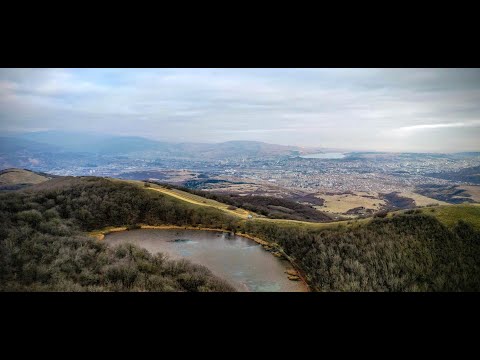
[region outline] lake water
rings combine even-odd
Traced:
[[[113,233],[106,236],[105,240],[112,245],[128,242],[138,245],[153,253],[161,252],[168,254],[171,259],[185,258],[207,267],[216,275],[226,280],[239,291],[266,292],[301,292],[308,290],[302,281],[293,281],[289,280],[284,270],[293,268],[287,260],[279,259],[267,251],[259,244],[249,239],[221,232],[194,230],[170,230],[140,229]]]
[[[305,158],[309,159],[313,158],[314,159],[341,159],[346,157],[346,155],[342,153],[335,153],[331,152],[333,153],[321,153],[311,154],[300,156],[301,158]]]

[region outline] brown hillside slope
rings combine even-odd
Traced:
[[[20,169],[8,169],[0,171],[0,186],[8,185],[31,184],[38,184],[43,182],[49,180],[49,178],[35,173],[31,171]]]

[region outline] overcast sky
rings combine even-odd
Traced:
[[[132,135],[177,142],[218,142],[232,140],[255,140],[278,144],[383,151],[480,151],[480,69],[0,69],[0,131],[4,133],[22,131],[62,130]]]

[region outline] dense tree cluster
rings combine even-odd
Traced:
[[[259,222],[247,222],[244,226],[244,231],[278,243],[295,260],[305,273],[308,281],[316,291],[480,291],[480,232],[475,230],[471,225],[461,221],[452,230],[446,227],[433,217],[414,213],[388,218],[376,218],[366,225],[346,226],[314,230],[303,227],[288,227]]]
[[[86,177],[82,178],[59,178],[37,185],[33,189],[0,194],[0,290],[176,291],[228,291],[233,290],[228,284],[212,275],[208,269],[182,261],[171,261],[160,255],[152,255],[144,250],[128,244],[113,248],[85,236],[83,232],[110,226],[124,226],[135,228],[140,223],[155,225],[164,224],[199,226],[241,231],[278,244],[300,266],[313,289],[317,291],[480,291],[480,232],[461,220],[454,228],[445,227],[434,217],[413,211],[392,217],[378,217],[365,224],[357,223],[320,228],[298,224],[287,224],[257,220],[239,220],[211,207],[196,206],[144,188],[118,181]]]
[[[141,188],[125,182],[92,177],[84,177],[82,178],[61,178],[38,185],[31,191],[24,191],[22,196],[31,197],[43,207],[54,208],[62,218],[71,219],[83,230],[89,231],[109,226],[119,226],[139,224],[139,223],[153,225],[165,224],[198,226],[232,230],[236,227],[236,218],[210,207],[198,207],[175,199],[157,192],[145,191]]]
[[[70,186],[64,182],[51,189],[0,194],[0,290],[13,291],[233,291],[232,287],[224,281],[214,276],[207,268],[184,261],[169,260],[162,254],[153,255],[144,250],[128,243],[114,248],[85,236],[81,231],[112,225],[129,225],[133,228],[137,222],[156,224],[167,222],[180,225],[194,223],[216,226],[228,221],[219,214],[212,214],[207,210],[194,211],[181,203],[168,200],[159,194],[145,192],[133,186],[100,179],[83,179]]]

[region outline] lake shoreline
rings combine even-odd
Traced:
[[[261,245],[264,249],[266,251],[265,247],[269,247],[273,248],[283,256],[290,264],[297,273],[298,277],[305,287],[307,291],[305,292],[311,292],[311,289],[305,279],[305,275],[295,262],[295,261],[284,252],[278,245],[279,244],[269,242],[252,235],[239,232],[238,233],[234,233],[230,230],[210,228],[189,226],[167,225],[147,225],[141,224],[137,227],[130,230],[127,226],[113,227],[109,227],[88,232],[88,236],[95,238],[98,240],[103,241],[108,234],[133,230],[146,230],[150,229],[155,230],[187,230],[206,231],[228,233],[232,233],[235,235],[251,240]]]

